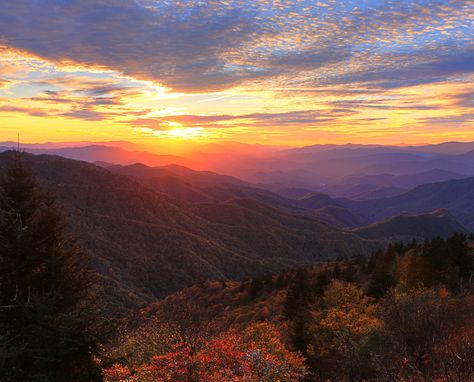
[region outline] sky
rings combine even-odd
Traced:
[[[18,132],[23,142],[124,140],[154,146],[206,142],[233,141],[271,145],[300,146],[318,143],[415,144],[474,140],[474,2],[461,0],[433,1],[372,0],[342,1],[264,0],[260,1],[230,0],[190,1],[148,0],[2,0],[0,6],[0,140],[15,140]]]

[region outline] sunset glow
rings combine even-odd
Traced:
[[[124,140],[157,147],[176,140],[199,142],[233,141],[279,145],[303,145],[313,143],[373,143],[394,144],[433,143],[447,140],[474,141],[474,67],[473,32],[474,6],[471,1],[454,0],[438,1],[270,1],[115,1],[37,1],[20,0],[2,5],[0,28],[0,133],[3,140],[13,140],[19,131],[25,142]]]
[[[409,382],[474,382],[474,0],[3,0],[0,11],[0,382],[251,382]]]

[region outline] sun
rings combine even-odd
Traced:
[[[187,139],[200,138],[206,135],[202,127],[177,127],[167,130],[155,131],[153,135],[157,136],[175,139]]]
[[[167,135],[170,137],[175,138],[182,138],[184,139],[193,138],[201,135],[203,129],[198,127],[199,128],[194,128],[178,127],[167,131]]]

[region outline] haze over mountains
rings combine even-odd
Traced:
[[[376,146],[315,146],[292,150],[254,145],[244,152],[241,145],[211,145],[208,152],[191,153],[186,156],[158,155],[141,151],[132,145],[85,145],[76,146],[54,144],[26,146],[26,151],[39,155],[26,155],[26,161],[46,187],[57,195],[71,217],[71,228],[93,259],[94,267],[101,276],[113,307],[123,309],[140,305],[205,279],[240,279],[311,264],[338,256],[367,254],[391,241],[446,237],[457,231],[474,231],[474,165],[473,144],[460,143],[404,148]],[[0,167],[4,169],[11,156],[11,152],[0,153]],[[1,144],[4,152],[12,144]]]
[[[188,167],[195,170],[210,171],[232,176],[288,196],[287,189],[297,188],[326,193],[334,197],[344,197],[360,200],[394,196],[419,185],[474,176],[474,143],[453,142],[436,145],[409,147],[362,145],[319,145],[288,149],[269,146],[228,143],[219,143],[197,146],[191,151],[177,155],[169,153],[151,153],[123,141],[90,145],[83,143],[75,147],[68,144],[61,148],[60,144],[28,145],[24,149],[35,154],[51,154],[84,161],[125,165],[140,163],[153,167],[174,164]],[[0,150],[5,150],[14,146],[11,142],[0,143]]]

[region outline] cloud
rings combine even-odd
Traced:
[[[11,81],[8,81],[10,80],[0,78],[0,89],[3,88],[4,88],[8,87],[11,83]]]
[[[259,69],[230,65],[221,56],[237,48],[241,42],[266,33],[264,25],[256,21],[250,10],[227,7],[218,10],[218,2],[191,2],[181,5],[177,2],[149,2],[114,0],[104,1],[82,0],[71,1],[47,0],[41,2],[24,0],[4,4],[0,18],[0,34],[7,45],[54,62],[65,64],[69,63],[114,70],[138,78],[161,82],[180,90],[188,91],[229,87],[247,77],[259,77],[265,74]]]
[[[16,0],[3,3],[0,15],[0,96],[10,98],[0,100],[0,112],[98,122],[93,127],[100,129],[104,121],[128,135],[131,127],[163,131],[182,128],[213,129],[216,137],[242,137],[232,132],[245,132],[247,139],[278,136],[290,140],[319,138],[316,132],[333,131],[352,139],[360,132],[369,136],[377,131],[390,133],[415,131],[408,126],[416,126],[417,132],[443,127],[447,129],[472,124],[473,93],[469,90],[474,80],[474,46],[472,42],[472,23],[474,8],[473,0],[322,0],[318,3],[307,0],[205,0]]]
[[[448,115],[440,117],[433,117],[421,118],[418,122],[423,125],[429,125],[433,126],[440,125],[452,125],[457,126],[462,125],[466,125],[474,123],[474,113],[463,113],[465,114],[452,115]]]
[[[30,114],[28,109],[43,110],[44,115],[78,119],[89,121],[101,121],[116,117],[144,115],[150,112],[149,108],[135,104],[134,101],[140,99],[149,89],[141,83],[128,83],[119,78],[97,78],[85,76],[69,75],[46,77],[39,80],[35,80],[30,83],[35,87],[42,89],[35,96],[10,99],[13,108],[11,112],[23,112]],[[29,105],[29,109],[21,105]]]
[[[97,111],[90,107],[74,107],[66,112],[59,109],[52,109],[23,106],[10,105],[0,105],[0,114],[7,113],[19,113],[37,117],[60,117],[84,120],[87,121],[104,121],[118,114],[116,113],[110,113]]]
[[[258,127],[298,126],[315,125],[332,122],[338,118],[344,116],[352,115],[357,112],[351,109],[336,108],[329,110],[311,110],[293,111],[277,113],[255,113],[232,115],[177,115],[160,118],[141,118],[122,122],[135,127],[145,127],[158,130],[164,130],[176,127],[177,124],[189,127],[218,128],[247,127],[251,126]]]
[[[150,80],[181,92],[212,92],[234,87],[267,84],[268,86],[335,83],[355,81],[377,81],[380,87],[389,88],[436,81],[453,73],[464,73],[471,70],[461,57],[443,57],[443,51],[438,55],[440,44],[455,53],[463,51],[470,40],[467,24],[474,12],[472,2],[465,0],[419,0],[409,1],[395,0],[363,2],[352,0],[341,2],[329,0],[319,4],[309,1],[289,1],[278,3],[272,1],[220,0],[199,1],[194,0],[158,1],[148,0],[16,0],[3,4],[0,16],[0,40],[9,47],[61,65],[69,65],[115,71],[134,78]],[[405,62],[415,62],[416,50],[425,49],[432,57],[431,61],[400,68],[391,66],[390,58],[402,52]]]
[[[60,88],[63,93],[89,96],[93,97],[104,96],[129,96],[140,95],[142,92],[143,84],[123,84],[120,79],[106,77],[104,78],[96,78],[88,76],[68,75],[61,74],[60,76],[48,77],[39,80],[31,81],[33,85],[49,88]],[[60,92],[53,90],[46,90],[43,92],[53,96],[58,94]]]
[[[98,112],[93,110],[94,109],[78,109],[67,112],[58,114],[58,116],[62,116],[68,118],[80,119],[88,121],[99,121],[106,120],[110,117],[109,113]]]
[[[29,84],[35,88],[42,88],[36,95],[29,97],[18,97],[4,98],[1,110],[5,113],[21,113],[33,116],[59,117],[89,121],[104,121],[116,117],[144,115],[151,111],[145,107],[129,106],[130,102],[142,96],[147,89],[141,84],[130,84],[116,78],[96,78],[88,76],[67,75],[57,76],[47,77],[29,82],[23,79],[17,80],[21,84]]]
[[[395,68],[382,68],[378,70],[356,73],[339,79],[339,82],[366,82],[371,84],[371,86],[377,86],[385,89],[389,89],[426,84],[444,81],[453,76],[474,73],[474,49],[470,49],[462,52],[456,51],[441,56],[423,63],[409,63],[403,67]]]
[[[442,109],[444,105],[424,103],[422,100],[404,97],[399,97],[395,99],[391,98],[377,99],[363,99],[357,98],[349,100],[339,100],[326,103],[334,107],[352,108],[358,110],[362,109],[385,110],[437,110]]]
[[[42,117],[49,116],[47,115],[49,114],[44,111],[37,109],[32,109],[25,107],[16,106],[8,105],[0,105],[0,114],[7,113],[21,113],[26,114],[32,116]]]
[[[469,90],[467,91],[463,91],[456,94],[452,97],[453,104],[458,107],[463,108],[474,108],[474,90]]]
[[[338,49],[317,49],[313,48],[308,50],[293,52],[285,52],[281,54],[275,54],[270,57],[266,64],[275,69],[278,68],[282,69],[283,68],[291,70],[313,70],[328,64],[337,63],[345,60],[351,56],[351,54],[347,46],[343,46]]]
[[[87,106],[117,106],[124,105],[120,97],[115,97],[105,96],[99,97],[77,96],[71,93],[63,91],[62,92],[56,91],[45,91],[43,93],[33,97],[28,98],[29,101],[62,105],[67,104],[71,104]]]

